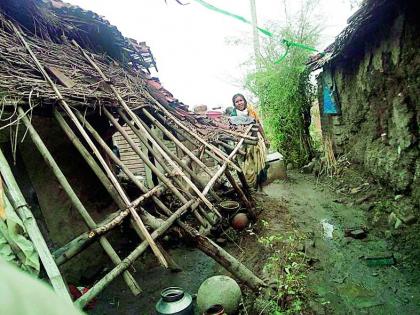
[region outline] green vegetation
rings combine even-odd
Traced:
[[[268,250],[272,252],[264,266],[263,270],[266,278],[270,279],[271,289],[267,291],[256,299],[254,306],[258,314],[271,314],[275,315],[292,314],[299,314],[303,312],[305,308],[305,302],[308,298],[308,291],[305,285],[305,274],[308,267],[306,263],[305,254],[299,249],[302,239],[298,237],[294,233],[287,236],[274,235],[259,238],[259,242]]]
[[[319,36],[320,26],[311,22],[313,19],[310,15],[316,3],[311,0],[305,0],[297,17],[293,17],[293,22],[289,22],[283,27],[271,27],[280,31],[273,32],[274,36],[266,44],[259,63],[258,69],[247,76],[246,85],[259,99],[260,109],[266,131],[272,146],[285,156],[286,160],[296,166],[300,166],[306,163],[312,156],[312,145],[309,130],[311,120],[310,111],[311,105],[314,98],[314,88],[310,81],[310,74],[305,65],[312,51],[293,46],[287,47],[282,43],[282,39],[310,46],[315,45]]]

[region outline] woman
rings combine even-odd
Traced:
[[[231,114],[231,116],[249,116],[255,119],[258,124],[259,122],[259,118],[257,113],[252,105],[248,103],[243,95],[238,93],[233,96],[232,99],[233,104],[234,108]]]
[[[238,93],[233,96],[232,100],[234,107],[230,114],[232,116],[246,116],[254,119],[259,129],[258,138],[259,140],[256,146],[247,146],[245,158],[241,166],[248,182],[252,185],[254,185],[259,188],[266,177],[266,163],[265,163],[267,151],[269,144],[266,138],[261,125],[258,114],[252,105],[248,103],[243,95]],[[250,122],[244,123],[249,124]]]

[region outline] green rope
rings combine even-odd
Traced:
[[[196,2],[209,9],[214,11],[236,19],[242,22],[247,24],[251,24],[251,22],[242,16],[238,15],[232,13],[214,6],[202,0],[193,0]],[[276,61],[274,62],[277,64],[284,60],[288,53],[290,47],[296,47],[307,50],[315,52],[319,51],[313,47],[302,44],[297,42],[293,42],[283,38],[282,43],[286,45],[286,50],[284,54]],[[258,30],[265,35],[269,37],[273,37],[273,33],[263,28],[257,27]]]

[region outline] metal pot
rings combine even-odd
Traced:
[[[184,292],[182,288],[176,287],[168,287],[161,292],[161,296],[160,300],[156,303],[156,311],[157,315],[194,315],[192,296],[186,292]]]

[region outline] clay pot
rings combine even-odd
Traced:
[[[206,314],[205,312],[215,305],[219,305],[223,306],[224,312],[227,314],[235,314],[239,306],[241,299],[241,290],[239,286],[235,280],[229,277],[222,275],[217,275],[219,276],[214,276],[207,279],[202,283],[198,291],[197,296],[197,303],[199,314]]]
[[[242,230],[248,226],[249,222],[249,220],[246,214],[244,213],[238,213],[233,217],[231,225],[236,230]]]
[[[222,305],[218,304],[214,305],[213,305],[204,312],[203,315],[222,315],[226,314]]]

